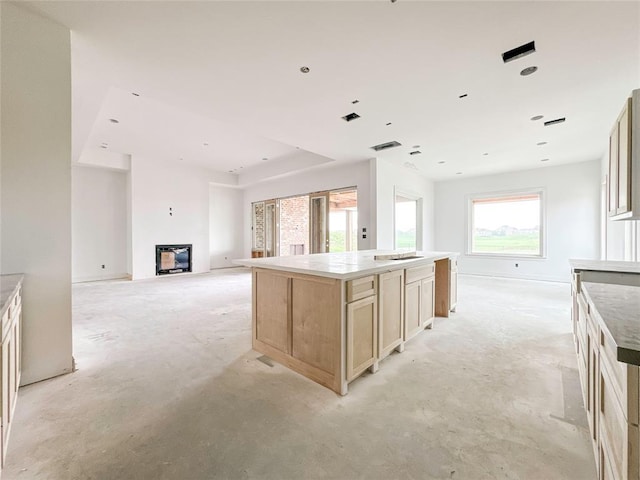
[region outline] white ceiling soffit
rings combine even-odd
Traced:
[[[106,142],[120,153],[173,156],[224,171],[260,165],[262,157],[274,160],[296,154],[298,148],[342,163],[378,156],[401,165],[414,164],[416,171],[436,180],[455,177],[456,172],[474,175],[597,159],[605,153],[609,130],[628,92],[640,85],[640,2],[569,2],[415,2],[402,0],[369,2],[32,2],[29,6],[73,29],[74,150]],[[537,52],[504,65],[500,53],[534,40]],[[403,146],[375,153],[370,146],[396,140]],[[535,65],[539,70],[531,76],[520,76],[520,70]],[[545,127],[542,122],[565,116],[563,124]],[[354,111],[361,117],[348,123],[340,118]],[[119,114],[116,130],[107,119]],[[530,121],[534,115],[544,115],[543,121]]]

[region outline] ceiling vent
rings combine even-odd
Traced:
[[[421,151],[417,150],[409,152],[410,155],[416,155],[421,154]]]
[[[557,124],[565,122],[566,118],[564,117],[562,118],[560,118],[544,122],[544,126],[548,126]]]
[[[390,141],[392,142],[388,142],[370,147],[376,151],[380,151],[395,147],[401,146],[400,142],[394,141]]]
[[[508,51],[502,53],[503,62],[507,63],[533,53],[536,51],[535,46],[535,42],[533,41],[526,44],[520,46]]]
[[[348,122],[349,122],[358,118],[361,116],[356,113],[351,113],[341,118]]]

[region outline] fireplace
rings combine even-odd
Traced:
[[[161,275],[177,273],[192,272],[192,244],[185,244],[183,245],[156,245],[156,275]]]

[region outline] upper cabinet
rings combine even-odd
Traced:
[[[612,129],[609,140],[608,197],[608,212],[610,217],[615,220],[640,220],[640,89],[633,91],[631,96],[627,100]]]

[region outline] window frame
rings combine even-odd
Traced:
[[[466,256],[492,258],[510,258],[538,260],[547,258],[546,212],[546,193],[545,188],[541,187],[512,190],[488,192],[467,195],[467,217]],[[539,220],[540,232],[540,250],[538,254],[507,253],[493,252],[488,253],[478,252],[473,252],[474,211],[473,206],[474,200],[478,200],[490,198],[498,198],[502,197],[506,198],[533,194],[538,195],[540,199],[540,216]]]

